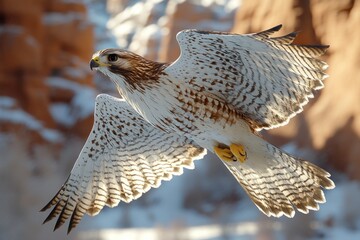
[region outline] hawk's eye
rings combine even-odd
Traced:
[[[114,62],[118,60],[118,56],[115,54],[112,54],[108,55],[108,61],[110,62]]]

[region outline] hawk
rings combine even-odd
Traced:
[[[258,132],[263,129],[271,129],[285,124],[298,113],[313,95],[313,91],[323,87],[324,71],[327,67],[326,63],[317,59],[329,46],[297,45],[293,44],[296,33],[278,37],[269,37],[281,28],[281,24],[264,32],[243,35],[230,33],[184,30],[176,34],[181,51],[180,57],[174,63],[160,63],[148,60],[131,52],[118,49],[107,49],[95,52],[90,63],[90,68],[107,77],[114,83],[123,99],[101,94],[96,97],[94,123],[89,136],[67,180],[54,197],[42,210],[52,209],[44,223],[58,216],[54,231],[70,218],[68,233],[76,226],[85,214],[93,216],[99,213],[105,205],[115,208],[120,201],[129,202],[136,199],[153,187],[158,187],[162,180],[169,180],[174,175],[181,175],[184,168],[194,168],[193,161],[204,157],[207,151],[215,153],[237,180],[257,207],[268,216],[282,216],[293,217],[296,209],[303,213],[318,209],[325,199],[322,189],[331,189],[335,187],[329,173],[314,164],[296,158],[265,141]]]

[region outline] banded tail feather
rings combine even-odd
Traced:
[[[223,161],[227,167],[244,189],[248,195],[255,204],[265,215],[270,216],[279,217],[284,215],[291,218],[295,215],[295,209],[303,213],[307,213],[311,210],[319,210],[319,203],[325,203],[326,200],[322,189],[332,189],[336,186],[330,178],[330,174],[321,168],[307,161],[297,159],[285,152],[259,138],[262,142],[264,147],[264,154],[265,158],[260,161],[256,161],[258,165],[252,165],[252,161],[261,154],[254,156],[248,150],[248,161],[244,164],[238,162],[234,163],[227,163]],[[268,155],[271,152],[272,156]]]

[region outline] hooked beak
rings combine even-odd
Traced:
[[[99,63],[98,63],[92,59],[90,62],[90,69],[93,70],[93,68],[96,68],[100,66]]]
[[[93,58],[92,58],[90,62],[90,69],[93,70],[93,68],[96,68],[100,66],[100,60],[98,56],[97,56]]]
[[[103,67],[110,66],[110,64],[108,64],[101,62],[99,56],[96,56],[92,58],[90,62],[90,69],[93,70],[93,67],[95,69],[99,67]]]

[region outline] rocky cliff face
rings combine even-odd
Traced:
[[[92,78],[87,65],[88,60],[93,50],[94,40],[92,26],[88,24],[85,6],[82,2],[57,0],[44,1],[38,0],[29,1],[13,0],[2,0],[0,4],[0,54],[1,58],[0,71],[0,102],[5,103],[9,101],[13,104],[0,104],[0,113],[1,130],[9,130],[20,127],[18,123],[25,123],[25,119],[17,121],[4,121],[9,119],[8,111],[20,113],[30,116],[38,125],[35,129],[25,125],[27,129],[36,133],[40,129],[71,129],[80,135],[84,132],[81,127],[74,127],[76,123],[65,126],[58,118],[67,113],[60,114],[60,110],[69,109],[74,107],[72,102],[78,93],[71,86],[92,85]],[[79,121],[87,121],[86,113]]]
[[[270,131],[271,137],[280,144],[294,139],[299,146],[316,149],[320,153],[337,168],[347,172],[350,177],[360,179],[360,164],[359,160],[360,152],[360,67],[360,35],[357,30],[360,22],[360,1],[345,0],[341,1],[332,0],[328,1],[321,0],[305,1],[296,0],[284,1],[279,0],[271,1],[257,1],[249,0],[243,2],[242,7],[238,10],[233,31],[238,32],[255,32],[281,23],[285,26],[281,33],[297,30],[301,30],[297,43],[304,44],[329,44],[330,47],[324,59],[331,66],[327,71],[330,77],[325,80],[325,87],[305,109],[304,113],[299,115],[284,127]]]

